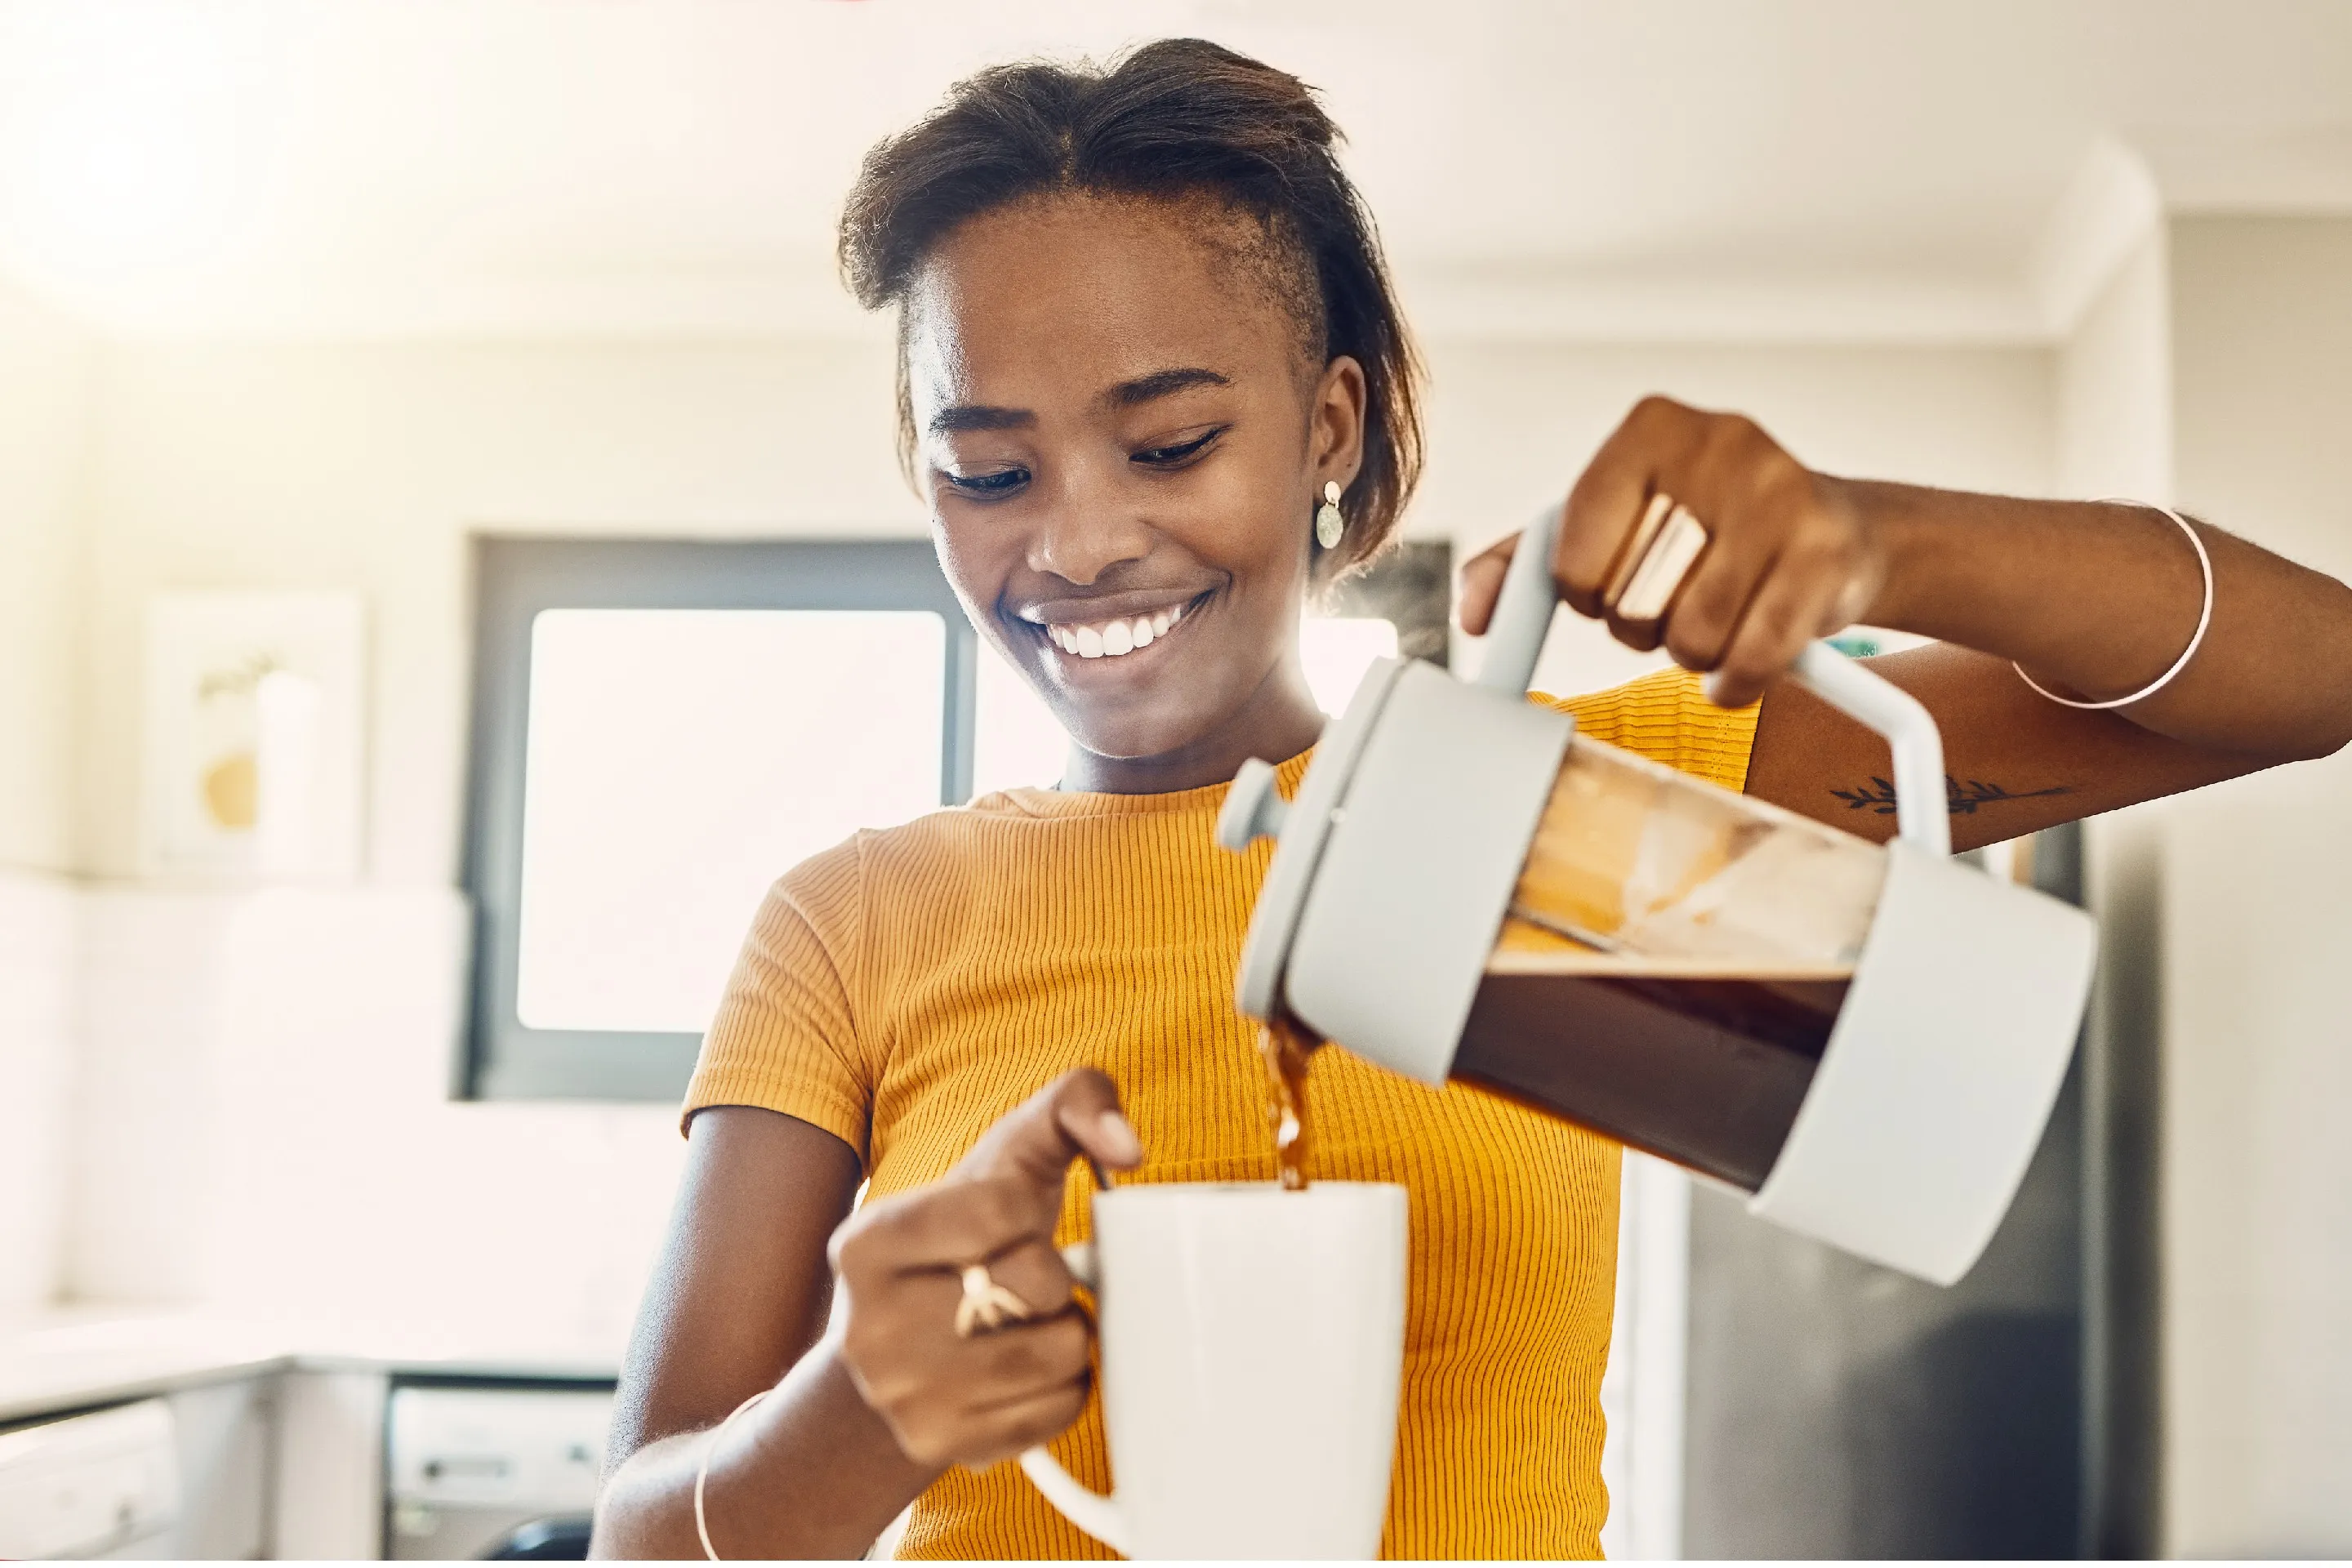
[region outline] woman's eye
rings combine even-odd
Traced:
[[[1181,442],[1143,449],[1133,454],[1131,460],[1151,466],[1168,467],[1177,465],[1206,449],[1223,432],[1223,426]]]
[[[975,496],[995,496],[1010,492],[1027,481],[1030,476],[1025,468],[1013,468],[972,475],[942,474],[946,482],[959,492]]]

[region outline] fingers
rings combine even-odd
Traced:
[[[1664,491],[1653,493],[1611,573],[1611,581],[1603,595],[1609,626],[1618,639],[1643,651],[1655,647],[1663,637],[1665,620],[1694,566],[1708,553],[1710,537],[1689,509]]]
[[[1682,467],[1704,433],[1690,410],[1664,397],[1644,397],[1604,442],[1570,492],[1554,566],[1562,601],[1581,615],[1596,618],[1603,614],[1605,591],[1618,578],[1620,565],[1630,565],[1634,540],[1656,491],[1689,498],[1659,480],[1665,472]]]
[[[930,1185],[867,1203],[836,1232],[830,1248],[845,1309],[840,1354],[857,1386],[911,1459],[927,1464],[985,1464],[1053,1435],[1075,1418],[1085,1399],[1091,1327],[1074,1301],[1072,1277],[1052,1242],[1069,1162],[1081,1155],[1115,1167],[1139,1164],[1142,1150],[1106,1075],[1082,1070],[1065,1075],[1002,1118],[947,1177]],[[987,1277],[972,1288],[1009,1294],[1028,1315],[975,1332],[957,1331],[969,1268],[984,1267]]]
[[[1049,1238],[1028,1240],[986,1261],[992,1278],[1024,1303],[1034,1315],[1044,1316],[1072,1307],[1076,1280]],[[955,1284],[960,1296],[962,1286],[960,1272]]]
[[[1083,1412],[1090,1381],[1084,1376],[1067,1384],[1024,1395],[975,1415],[971,1456],[961,1461],[977,1468],[1014,1456],[1027,1448],[1051,1440],[1073,1425]]]
[[[1076,1143],[1081,1153],[1101,1164],[1123,1171],[1141,1164],[1143,1152],[1139,1138],[1121,1110],[1116,1087],[1108,1075],[1093,1069],[1080,1069],[1067,1076],[1063,1089],[1053,1096],[1055,1121],[1064,1133]]]
[[[1057,1195],[1070,1161],[1083,1155],[1112,1168],[1130,1169],[1140,1163],[1142,1152],[1139,1138],[1120,1110],[1116,1086],[1105,1073],[1080,1068],[1060,1077],[1000,1120],[956,1167],[960,1175],[1014,1174],[1025,1177]]]
[[[874,1277],[888,1271],[959,1269],[969,1263],[988,1261],[1024,1243],[1049,1241],[1060,1205],[1059,1188],[1048,1194],[1028,1180],[1015,1176],[950,1181],[866,1204],[836,1232],[833,1244],[835,1270],[846,1274],[859,1269]]]
[[[907,1457],[921,1464],[982,1466],[1053,1436],[1078,1416],[1089,1387],[1089,1331],[1083,1319],[1075,1314],[946,1343],[936,1356],[919,1362],[905,1356],[876,1357],[869,1347],[845,1340],[844,1357],[869,1405],[881,1415]]]
[[[1815,637],[1855,619],[1884,582],[1883,552],[1840,482],[1809,471],[1751,420],[1652,397],[1639,403],[1597,452],[1570,494],[1553,568],[1561,599],[1584,615],[1603,618],[1616,639],[1643,652],[1663,646],[1679,664],[1692,670],[1722,672],[1710,693],[1733,706],[1750,701]],[[1475,558],[1464,571],[1462,624],[1473,635],[1487,630],[1512,541]],[[1667,585],[1684,563],[1679,587]]]
[[[1754,700],[1799,657],[1807,643],[1853,624],[1881,584],[1884,565],[1856,543],[1849,530],[1817,521],[1795,529],[1741,616],[1735,635],[1716,660],[1709,695],[1719,705],[1735,708]]]
[[[885,1421],[906,1455],[923,1464],[984,1463],[1060,1428],[1026,1426],[1045,1408],[1075,1410],[1086,1389],[1091,1327],[1074,1302],[1072,1278],[1050,1241],[1050,1216],[1043,1227],[984,1257],[989,1284],[1010,1294],[1029,1315],[980,1331],[958,1332],[966,1267],[982,1260],[1008,1217],[1019,1215],[1004,1196],[1029,1185],[1013,1177],[942,1183],[878,1202],[845,1226],[835,1250],[845,1311],[840,1354],[862,1395]]]
[[[1729,531],[1726,538],[1710,538],[1706,549],[1651,632],[1683,668],[1702,671],[1714,669],[1739,627],[1742,616],[1779,552],[1780,541],[1773,532],[1752,529]]]
[[[927,1187],[867,1203],[835,1232],[829,1249],[835,1272],[852,1291],[918,1304],[927,1296],[947,1306],[935,1316],[950,1324],[963,1268],[986,1263],[996,1280],[1038,1311],[1058,1310],[1070,1300],[1071,1278],[1052,1243],[1069,1160],[1082,1152],[1107,1164],[1129,1167],[1140,1162],[1140,1143],[1118,1108],[1116,1089],[1105,1075],[1084,1069],[1066,1075],[1001,1120],[946,1179]]]
[[[1734,637],[1710,665],[1685,667],[1712,668],[1707,695],[1718,707],[1738,708],[1758,700],[1778,676],[1790,667],[1809,641],[1835,628],[1830,619],[1834,586],[1797,573],[1783,573],[1767,580],[1741,616]]]

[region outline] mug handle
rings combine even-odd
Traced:
[[[1950,856],[1949,824],[1941,737],[1931,714],[1916,699],[1823,641],[1807,646],[1790,672],[1801,685],[1888,741],[1893,755],[1899,838],[1939,859]],[[1528,687],[1558,601],[1557,586],[1549,571],[1565,505],[1548,506],[1523,532],[1497,598],[1476,686],[1507,695],[1523,695]]]
[[[1025,1449],[1018,1458],[1021,1468],[1048,1501],[1078,1529],[1125,1555],[1133,1556],[1125,1522],[1116,1497],[1096,1493],[1076,1479],[1040,1445]],[[1064,1261],[1079,1282],[1100,1292],[1093,1244],[1081,1242],[1060,1249]]]

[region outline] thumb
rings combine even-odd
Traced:
[[[1093,1068],[1078,1068],[1061,1076],[999,1121],[967,1154],[959,1168],[974,1176],[1020,1176],[1058,1191],[1070,1160],[1083,1156],[1108,1167],[1129,1170],[1140,1163],[1143,1152],[1139,1137],[1120,1109],[1117,1087],[1106,1074]]]

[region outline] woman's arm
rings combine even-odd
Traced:
[[[1808,641],[1858,620],[1942,639],[1937,645],[1872,661],[1933,711],[1944,734],[1957,847],[1985,843],[2298,758],[2326,754],[2352,739],[2352,590],[2210,527],[2199,527],[2214,569],[2214,608],[2203,644],[2179,677],[2146,700],[2104,713],[2068,709],[2035,694],[2009,666],[2014,658],[2049,688],[2098,700],[2138,689],[2171,665],[2193,635],[2203,595],[2196,552],[2171,520],[2146,507],[2013,500],[1836,478],[1808,471],[1749,420],[1651,398],[1638,405],[1594,458],[1570,495],[1553,568],[1564,599],[1635,647],[1665,647],[1685,668],[1713,672],[1712,693],[1732,706],[1767,691],[1748,775],[1749,793],[1874,837],[1893,832],[1885,743],[1792,683],[1773,684]],[[1709,543],[1659,624],[1626,626],[1601,599],[1643,503],[1659,490],[1683,500],[1709,530]],[[1511,549],[1507,541],[1465,568],[1463,626],[1483,631]]]
[[[712,1108],[692,1121],[688,1164],[667,1246],[643,1308],[624,1375],[593,1545],[598,1556],[700,1557],[692,1502],[696,1475],[709,1451],[706,1511],[713,1546],[722,1557],[859,1557],[905,1506],[951,1464],[987,1465],[1057,1434],[1079,1415],[1087,1389],[1089,1333],[1052,1239],[1068,1162],[1082,1155],[1123,1170],[1142,1154],[1106,1076],[1083,1070],[1063,1076],[995,1124],[944,1179],[849,1212],[860,1173],[856,1154],[835,1136],[790,1117],[751,1108]],[[1033,1320],[966,1339],[954,1331],[961,1268],[977,1261],[1036,1312]],[[714,1443],[710,1429],[761,1388],[773,1390]],[[837,1277],[845,1299],[828,1334],[828,1307]]]
[[[713,1453],[707,1499],[714,1544],[723,1556],[858,1557],[933,1474],[906,1459],[880,1418],[861,1398],[824,1334],[834,1280],[825,1258],[828,1237],[849,1213],[860,1175],[856,1153],[836,1137],[799,1120],[751,1107],[720,1107],[699,1112],[689,1125],[688,1159],[666,1247],[643,1303],[621,1382],[609,1447],[617,1462],[600,1496],[593,1545],[596,1555],[637,1558],[701,1557],[692,1510],[693,1480],[709,1431],[753,1392],[777,1390],[735,1423],[723,1453]]]
[[[1863,481],[1829,480],[1883,543],[1886,577],[1863,620],[1942,639],[1938,644],[1871,662],[1928,705],[1945,734],[1957,847],[1987,843],[2286,762],[2330,753],[2352,739],[2352,589],[2191,519],[2212,563],[2213,606],[2205,639],[2179,675],[2146,700],[2105,712],[2069,709],[2034,693],[2010,666],[2012,658],[2051,689],[2096,700],[2137,690],[2171,666],[2192,637],[2204,595],[2195,551],[2172,520],[2147,507],[2011,500]],[[1772,689],[1760,717],[1748,788],[1762,798],[1877,837],[1893,826],[1876,805],[1886,765],[1883,742],[1790,683]]]

